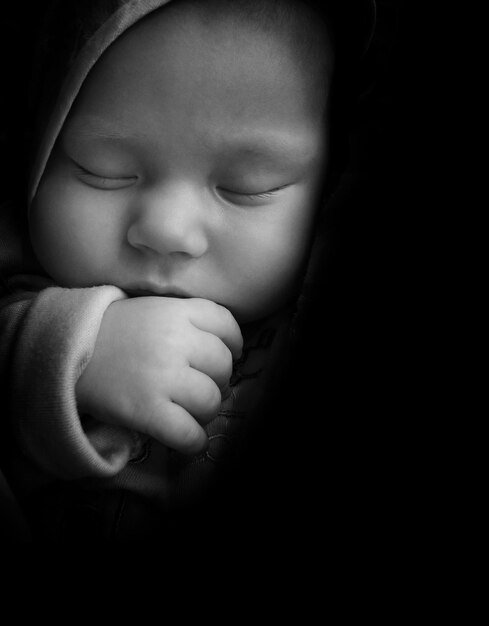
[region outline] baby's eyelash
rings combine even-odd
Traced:
[[[262,192],[252,193],[248,193],[235,191],[228,189],[221,188],[220,190],[234,195],[239,196],[250,198],[267,198],[272,196],[281,190],[287,187],[289,185],[283,185],[278,187],[267,190]]]
[[[273,195],[285,187],[276,187],[278,188],[270,189],[270,190],[258,193],[248,194],[242,194],[250,197],[263,198],[269,197]]]
[[[135,176],[127,176],[113,177],[103,176],[94,173],[88,170],[77,163],[75,163],[78,173],[82,178],[86,178],[88,183],[89,180],[96,181],[96,185],[102,189],[115,189],[127,186],[133,183],[138,178]]]
[[[131,180],[137,177],[131,176],[115,176],[113,177],[97,174],[86,169],[79,165],[77,165],[80,174],[92,177],[103,180],[113,181],[120,180]]]

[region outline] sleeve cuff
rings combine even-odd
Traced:
[[[71,289],[51,287],[40,292],[27,312],[19,337],[13,365],[13,416],[23,452],[49,473],[68,479],[89,476],[110,476],[119,472],[134,454],[138,443],[138,436],[125,429],[92,421],[83,424],[78,413],[75,394],[75,384],[91,357],[104,313],[112,302],[128,297],[123,291],[112,285],[91,288]]]

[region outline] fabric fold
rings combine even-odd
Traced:
[[[134,435],[123,429],[91,422],[88,431],[84,430],[77,408],[75,393],[75,385],[91,356],[105,310],[113,302],[127,297],[123,291],[113,285],[80,289],[48,288],[40,292],[24,315],[13,359],[12,402],[12,416],[21,447],[26,454],[50,474],[69,479],[87,476],[103,476],[114,475],[123,468],[134,452]]]

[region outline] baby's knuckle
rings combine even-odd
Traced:
[[[212,305],[213,303],[203,298],[196,297],[181,300],[182,306],[188,309],[195,310],[200,312],[204,312],[208,310],[208,307]]]
[[[209,353],[209,357],[212,361],[214,366],[220,369],[225,369],[229,364],[232,360],[232,356],[229,349],[222,340],[217,337],[213,338],[212,350]]]
[[[226,313],[223,318],[225,324],[229,335],[238,349],[242,350],[243,340],[241,330],[238,323],[232,314],[225,308]]]
[[[226,324],[229,328],[234,329],[236,328],[237,324],[236,320],[232,314],[229,309],[228,309],[222,305],[217,304],[219,314],[221,317],[223,324]]]
[[[180,326],[175,325],[168,329],[164,337],[164,346],[166,351],[170,354],[177,354],[181,352],[185,345],[187,340],[187,336]]]
[[[223,305],[213,301],[209,300],[205,300],[201,299],[201,306],[214,316],[217,316],[222,324],[230,324],[234,319],[232,315],[229,310]]]
[[[203,448],[207,439],[204,432],[196,422],[191,421],[182,425],[180,436],[180,448],[187,451],[190,453],[197,452]]]
[[[158,431],[158,425],[165,410],[165,403],[162,398],[146,397],[145,399],[135,403],[132,408],[131,422],[137,427],[136,429],[151,436],[156,436]]]
[[[230,376],[232,371],[233,365],[233,357],[231,351],[227,347],[223,345],[221,355],[221,364],[222,370],[224,375]]]
[[[221,393],[219,389],[216,384],[212,382],[202,392],[201,402],[202,402],[203,413],[207,416],[212,416],[216,414],[219,410],[221,403]]]

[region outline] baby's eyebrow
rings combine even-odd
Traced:
[[[305,134],[292,136],[285,133],[237,139],[229,141],[223,141],[220,145],[224,153],[228,154],[231,159],[237,158],[255,162],[290,165],[308,164],[318,156],[317,139]]]
[[[119,122],[115,125],[108,120],[103,119],[93,116],[88,116],[77,119],[72,125],[68,123],[63,132],[70,137],[85,139],[107,139],[122,140],[134,138],[135,136],[134,132]]]
[[[90,141],[105,140],[119,142],[130,140],[135,138],[135,135],[128,134],[115,130],[111,131],[107,129],[96,129],[80,127],[70,128],[64,130],[64,137],[70,140],[80,141]]]
[[[318,140],[318,129],[301,128],[292,130],[286,129],[260,129],[254,132],[244,134],[238,133],[232,136],[222,135],[218,132],[214,134],[203,134],[200,138],[202,148],[212,153],[218,153],[230,163],[238,162],[263,166],[270,166],[278,169],[301,166],[305,167],[309,165],[320,156],[322,142]],[[118,121],[116,125],[110,120],[102,119],[95,116],[87,116],[76,120],[72,125],[68,124],[64,132],[68,140],[105,141],[123,142],[128,141],[137,143],[141,141],[152,140],[151,132],[144,133],[141,128],[136,132]]]

